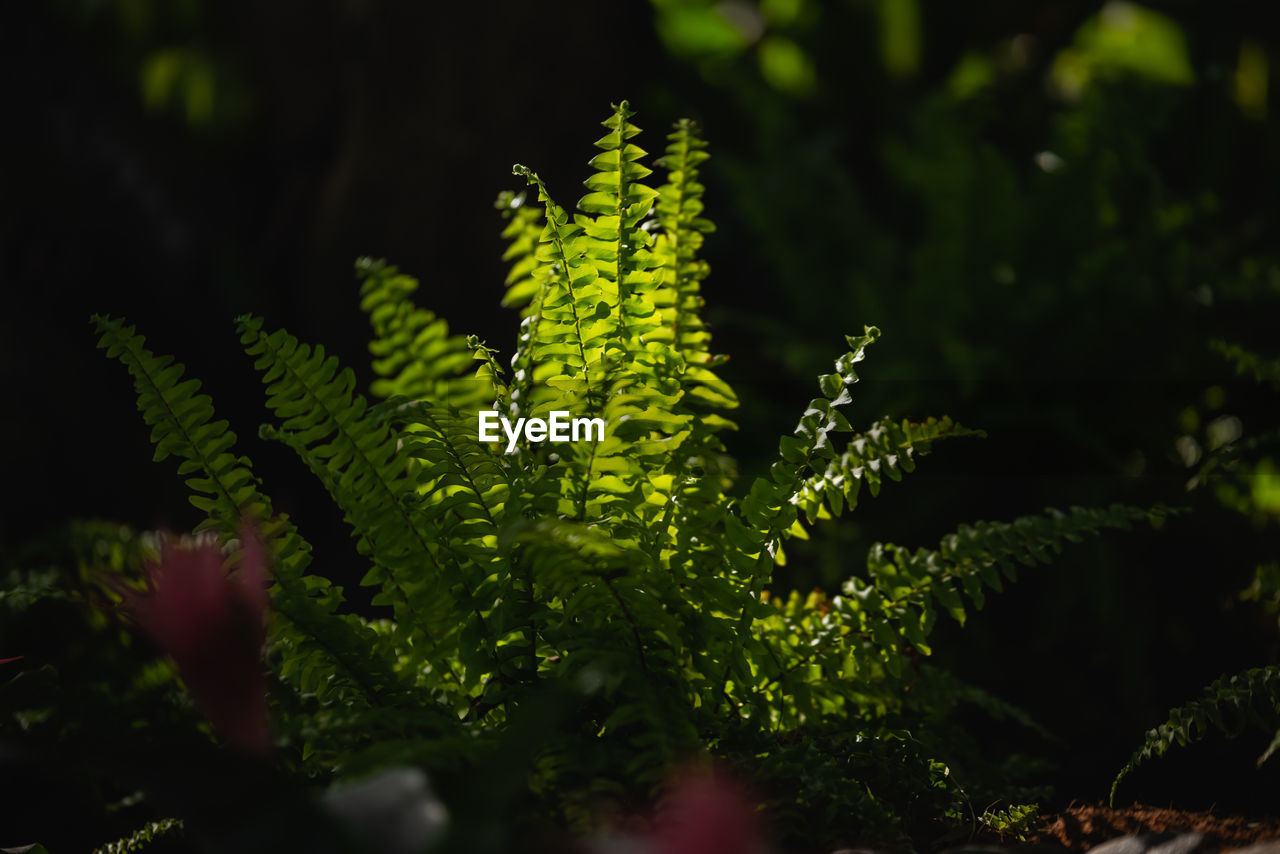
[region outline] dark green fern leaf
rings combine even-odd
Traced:
[[[259,319],[245,316],[238,321],[242,343],[263,375],[270,408],[284,421],[277,427],[264,425],[263,436],[280,440],[294,449],[323,483],[342,510],[374,563],[364,582],[383,587],[375,603],[392,606],[402,633],[426,631],[416,644],[402,646],[401,653],[420,663],[430,661],[436,673],[451,673],[448,662],[456,654],[468,665],[469,680],[478,680],[491,649],[460,649],[456,634],[459,625],[484,620],[472,598],[475,584],[464,558],[441,533],[439,522],[421,509],[407,457],[399,452],[400,435],[393,429],[385,410],[372,411],[363,397],[355,392],[355,375],[319,348],[302,344],[283,330],[266,334]]]
[[[420,287],[416,280],[381,262],[362,257],[355,267],[361,278],[361,307],[368,315],[375,333],[369,347],[375,358],[373,366],[380,379],[373,383],[371,391],[376,396],[385,398],[395,396],[453,403],[457,406],[473,405],[493,399],[492,390],[476,377],[462,377],[464,372],[473,367],[472,355],[464,336],[450,334],[446,321],[412,304],[411,295]]]
[[[1148,732],[1142,745],[1132,756],[1113,781],[1108,800],[1113,804],[1120,782],[1146,760],[1164,755],[1175,744],[1183,746],[1201,740],[1214,729],[1235,738],[1250,726],[1271,734],[1280,731],[1280,667],[1271,666],[1251,669],[1239,674],[1221,677],[1206,687],[1201,697],[1171,710],[1166,721]],[[1275,739],[1258,760],[1259,764],[1267,760],[1275,749]]]
[[[400,689],[388,663],[369,653],[373,638],[358,624],[335,614],[342,594],[322,576],[307,572],[311,559],[310,547],[287,519],[274,517],[269,500],[260,491],[247,458],[234,456],[235,436],[224,421],[215,421],[211,397],[200,393],[199,381],[183,379],[184,368],[168,356],[157,356],[146,349],[144,339],[121,320],[98,316],[93,319],[100,335],[99,346],[126,365],[134,379],[139,409],[151,429],[158,462],[173,454],[182,460],[178,470],[192,490],[192,503],[209,515],[201,527],[214,528],[226,538],[237,537],[242,519],[255,519],[272,551],[274,644],[284,659],[283,677],[290,678],[297,690],[349,702],[357,698],[377,704]],[[331,682],[323,676],[330,671],[339,677]]]
[[[871,428],[852,437],[839,457],[829,461],[823,470],[806,479],[795,501],[810,521],[842,515],[846,508],[850,511],[856,508],[861,487],[865,484],[873,497],[877,496],[884,480],[900,481],[903,473],[914,472],[916,456],[928,453],[934,442],[948,438],[986,436],[983,432],[962,427],[946,417],[917,423],[904,420],[898,424],[886,418],[873,424]]]

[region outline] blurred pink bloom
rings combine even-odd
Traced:
[[[251,753],[266,753],[270,744],[267,709],[267,685],[261,657],[267,604],[267,552],[254,526],[246,520],[240,530],[242,555],[239,567],[229,575],[224,569],[225,554],[214,539],[208,537],[186,538],[164,537],[158,562],[146,564],[150,591],[145,595],[125,590],[127,609],[137,623],[174,662],[192,697],[219,734],[232,746]]]
[[[15,657],[0,659],[0,664],[4,664],[15,661],[20,660],[24,656],[17,656]]]
[[[653,827],[653,851],[657,854],[763,854],[768,850],[763,841],[756,812],[746,794],[722,776],[703,771],[690,771],[677,780],[665,797]]]

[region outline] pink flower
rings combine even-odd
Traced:
[[[4,664],[15,661],[20,660],[24,656],[17,656],[15,657],[0,659],[0,664]]]
[[[163,538],[158,561],[146,564],[150,591],[146,594],[125,590],[127,610],[141,629],[176,663],[179,674],[199,708],[226,742],[249,753],[266,753],[270,744],[267,711],[267,684],[261,658],[267,603],[267,552],[252,523],[247,520],[241,525],[241,560],[237,570],[229,574],[224,569],[225,554],[212,537]]]
[[[652,850],[657,854],[764,854],[767,848],[762,838],[756,811],[744,792],[723,777],[706,771],[691,771],[676,781],[665,798],[653,827]]]

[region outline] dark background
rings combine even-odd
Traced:
[[[630,99],[652,154],[676,117],[699,119],[711,144],[707,211],[720,229],[707,243],[709,315],[743,405],[731,443],[746,479],[763,469],[844,340],[871,322],[886,333],[865,362],[852,420],[946,414],[991,436],[941,447],[907,480],[793,552],[778,584],[834,589],[876,540],[929,546],[962,521],[1009,518],[1053,505],[1162,502],[1191,508],[1159,530],[1113,535],[1072,548],[1051,568],[1034,570],[963,628],[940,626],[936,657],[966,679],[1024,707],[1062,740],[1054,744],[974,718],[973,726],[995,757],[1019,750],[1055,759],[1056,803],[1099,798],[1146,730],[1217,675],[1276,661],[1276,618],[1237,598],[1259,562],[1277,555],[1275,512],[1235,513],[1206,489],[1184,488],[1193,471],[1174,449],[1216,416],[1236,416],[1249,436],[1277,427],[1275,394],[1241,380],[1207,346],[1215,336],[1275,351],[1280,268],[1275,265],[1276,121],[1268,110],[1277,37],[1263,3],[1087,3],[1013,0],[468,3],[57,0],[7,5],[0,14],[0,77],[9,119],[0,141],[0,379],[3,383],[0,551],[19,560],[27,543],[70,517],[106,517],[142,527],[188,529],[199,521],[170,465],[156,465],[124,371],[94,349],[90,313],[128,316],[156,351],[177,354],[231,422],[279,509],[289,512],[357,603],[359,566],[336,511],[289,453],[258,441],[261,387],[233,334],[232,317],[249,311],[333,351],[367,379],[368,358],[352,265],[358,255],[382,256],[423,281],[419,301],[508,354],[518,318],[498,307],[504,273],[495,194],[519,187],[509,170],[515,160],[537,169],[564,204],[574,199],[611,100]],[[1254,736],[1176,753],[1133,776],[1120,796],[1187,807],[1275,811],[1276,769],[1252,767],[1267,738]]]

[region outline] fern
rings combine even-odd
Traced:
[[[1221,677],[1206,687],[1200,698],[1170,710],[1167,720],[1147,733],[1143,743],[1113,780],[1109,801],[1113,803],[1121,781],[1148,759],[1162,756],[1175,744],[1183,746],[1201,740],[1214,729],[1234,738],[1251,726],[1276,735],[1270,745],[1257,761],[1259,765],[1266,761],[1280,744],[1280,667],[1253,668],[1239,674]]]
[[[1009,835],[1020,842],[1025,842],[1028,834],[1034,831],[1039,817],[1039,806],[1035,804],[1014,804],[1003,810],[987,809],[979,819],[983,826],[1000,835],[1001,839]]]
[[[399,648],[414,670],[426,666],[429,674],[447,674],[477,685],[486,666],[476,659],[493,656],[483,615],[473,597],[477,580],[465,555],[442,535],[440,518],[448,506],[422,499],[413,489],[422,473],[411,470],[387,410],[373,410],[354,389],[355,375],[318,347],[311,349],[283,331],[263,333],[259,319],[247,317],[238,320],[242,344],[253,357],[267,387],[268,404],[283,421],[278,427],[264,426],[263,437],[278,439],[295,450],[328,489],[356,533],[361,551],[371,555],[373,566],[361,583],[381,585],[383,592],[373,603],[392,606],[400,633],[415,632]],[[477,636],[481,642],[476,648],[459,642],[459,636]],[[460,678],[450,663],[455,655],[467,668]]]
[[[1174,744],[1183,746],[1202,739],[1214,728],[1235,738],[1251,725],[1273,734],[1271,742],[1256,762],[1260,766],[1280,748],[1280,665],[1253,668],[1237,675],[1224,675],[1206,687],[1200,698],[1171,710],[1166,721],[1147,733],[1142,743],[1114,779],[1109,793],[1112,804],[1121,781],[1146,760],[1164,755]],[[1188,489],[1219,479],[1219,501],[1242,513],[1264,516],[1258,490],[1250,484],[1242,498],[1231,485],[1233,478],[1248,481],[1253,477],[1270,471],[1270,460],[1264,457],[1255,469],[1243,464],[1252,454],[1275,443],[1278,431],[1272,430],[1240,440],[1233,437],[1224,444],[1208,443],[1210,450]],[[1252,374],[1255,384],[1275,386],[1280,380],[1280,362],[1217,339],[1209,347],[1232,365],[1238,374]],[[1240,599],[1257,601],[1273,612],[1276,600],[1276,564],[1269,561],[1256,565],[1251,586],[1240,593]]]
[[[665,154],[657,163],[667,169],[667,183],[660,188],[655,213],[660,228],[655,243],[655,253],[660,261],[660,288],[655,291],[654,301],[662,318],[663,339],[668,328],[671,340],[685,362],[682,380],[689,396],[710,410],[736,407],[736,396],[730,387],[718,378],[713,369],[723,363],[724,358],[713,356],[709,349],[710,333],[701,317],[701,283],[710,272],[708,264],[697,257],[705,236],[714,230],[714,225],[702,215],[704,186],[699,183],[699,167],[709,156],[694,124],[682,119],[668,137],[670,141]],[[732,425],[713,418],[706,426],[718,428]]]
[[[890,545],[874,545],[867,558],[867,577],[855,575],[845,582],[842,595],[830,598],[818,591],[804,598],[794,594],[761,624],[761,639],[773,646],[775,668],[765,664],[761,669],[768,679],[764,686],[778,712],[777,719],[799,724],[837,712],[882,715],[902,710],[903,678],[910,675],[906,645],[925,657],[933,654],[928,639],[939,613],[946,613],[962,624],[966,617],[964,597],[980,609],[985,600],[984,588],[1002,590],[1004,580],[1016,580],[1017,566],[1043,564],[1065,543],[1107,527],[1123,529],[1147,515],[1145,511],[1117,506],[1107,510],[1072,509],[1069,513],[1050,511],[1046,516],[1024,517],[1012,523],[976,523],[945,537],[937,550],[918,549],[911,551]]]
[[[522,318],[515,353],[511,360],[512,375],[509,414],[514,419],[532,414],[526,405],[534,386],[533,377],[535,366],[531,350],[537,341],[550,277],[542,270],[536,253],[542,232],[539,222],[540,216],[536,209],[525,204],[526,196],[507,191],[501,194],[495,205],[510,222],[501,235],[510,242],[502,260],[512,262],[506,281],[508,288],[501,304],[522,310]]]
[[[657,164],[667,174],[653,190],[628,104],[613,108],[576,212],[560,206],[534,170],[514,167],[537,197],[500,196],[509,267],[504,302],[522,315],[509,370],[486,344],[451,333],[443,321],[412,303],[418,282],[381,262],[359,261],[362,303],[372,325],[376,404],[357,392],[355,375],[330,355],[250,316],[237,320],[242,345],[260,373],[275,421],[259,433],[292,448],[341,508],[386,619],[367,621],[340,611],[340,592],[309,567],[310,550],[287,520],[276,518],[225,422],[215,421],[211,402],[170,358],[153,356],[121,321],[97,319],[105,348],[129,367],[160,458],[175,454],[208,524],[229,538],[244,515],[260,520],[277,558],[271,661],[293,690],[275,702],[289,738],[304,745],[299,761],[311,774],[370,767],[404,753],[429,766],[458,768],[483,748],[526,736],[521,721],[554,698],[563,720],[527,749],[529,789],[565,822],[580,818],[585,796],[650,794],[674,762],[703,752],[735,760],[777,748],[763,773],[803,794],[793,809],[881,829],[942,809],[956,790],[945,767],[896,725],[911,712],[902,700],[940,612],[961,621],[1022,567],[1043,564],[1070,540],[1147,517],[1133,508],[1070,511],[961,527],[932,550],[877,545],[838,595],[775,594],[770,588],[788,537],[807,537],[812,522],[852,511],[887,480],[900,481],[940,440],[981,435],[946,418],[877,422],[857,433],[847,419],[858,367],[881,333],[873,326],[851,337],[765,474],[740,492],[723,439],[738,398],[723,378],[701,310],[708,268],[699,251],[713,227],[703,214],[705,145],[692,122],[677,123]],[[606,420],[610,431],[579,443],[518,446],[512,454],[477,437],[477,413],[486,408],[523,419],[561,410]],[[856,795],[822,801],[850,773],[865,782]],[[805,782],[796,782],[799,761],[816,763]]]
[[[183,833],[183,822],[177,819],[163,819],[151,822],[128,836],[96,848],[93,854],[132,854],[146,850],[152,842],[175,837]]]
[[[133,377],[140,411],[151,429],[158,462],[171,455],[180,457],[179,474],[186,476],[193,504],[209,515],[202,527],[211,528],[228,538],[236,535],[242,517],[257,519],[272,551],[274,581],[271,637],[280,663],[280,677],[290,680],[298,693],[314,695],[324,703],[381,705],[403,689],[390,660],[380,654],[374,633],[355,616],[337,614],[342,592],[322,576],[309,571],[312,550],[286,518],[273,518],[270,502],[261,492],[247,458],[234,456],[235,437],[225,421],[215,421],[211,397],[200,393],[199,381],[183,379],[185,369],[168,356],[157,356],[147,349],[143,338],[117,318],[94,317],[102,348],[125,364]]]
[[[904,474],[915,470],[914,456],[928,453],[933,442],[948,438],[985,435],[982,431],[966,429],[945,417],[916,424],[905,420],[897,424],[885,418],[851,440],[838,458],[830,460],[821,472],[816,471],[803,484],[797,502],[810,522],[841,515],[846,507],[851,511],[856,508],[861,487],[865,483],[873,497],[877,496],[885,478],[899,482]],[[805,536],[804,531],[796,530],[796,535]]]
[[[289,597],[303,622],[311,622],[317,612],[333,612],[340,595],[321,578],[304,574],[310,560],[310,548],[286,520],[271,521],[270,502],[259,492],[247,458],[233,456],[235,437],[225,421],[214,421],[211,397],[199,393],[200,381],[183,379],[184,367],[168,356],[156,356],[145,348],[145,339],[118,319],[96,316],[92,319],[101,337],[98,345],[125,364],[133,377],[140,411],[152,430],[156,462],[175,454],[183,460],[178,470],[192,491],[191,503],[208,515],[201,528],[213,528],[229,538],[235,535],[242,516],[265,521],[264,534],[272,544],[276,583],[298,595]],[[320,689],[318,684],[299,686],[305,689]]]
[[[361,307],[369,316],[375,335],[369,347],[375,356],[374,369],[380,378],[370,388],[374,395],[383,398],[395,396],[417,399],[438,399],[457,400],[462,404],[478,391],[483,393],[484,389],[455,379],[472,363],[471,352],[463,336],[449,334],[447,322],[428,311],[414,307],[407,298],[418,288],[418,283],[410,277],[400,274],[396,268],[364,259],[356,267],[361,280]]]

